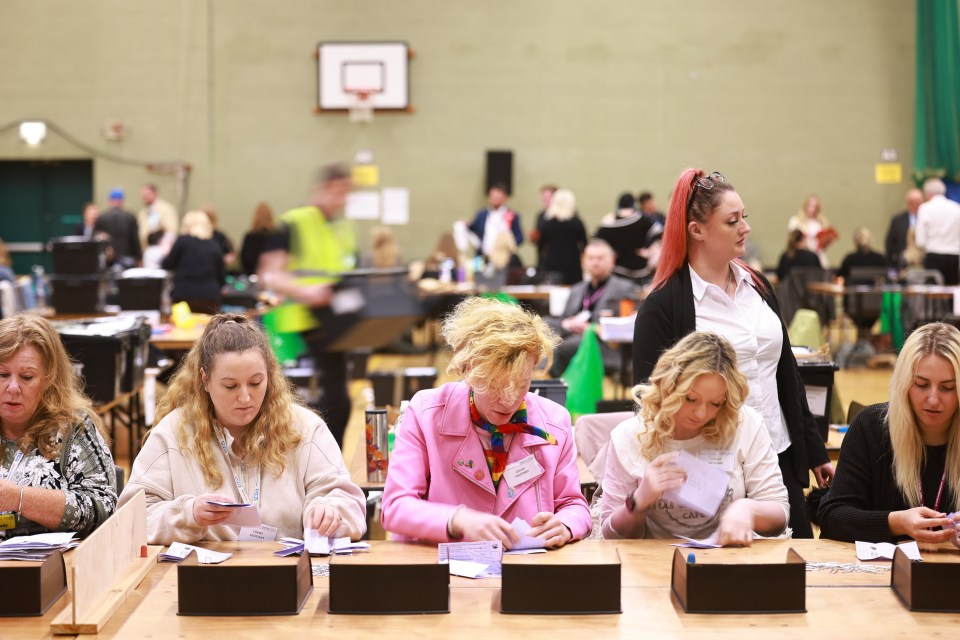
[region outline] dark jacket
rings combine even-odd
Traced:
[[[204,240],[190,235],[180,235],[167,255],[162,262],[162,268],[174,271],[172,299],[176,301],[193,298],[219,302],[221,298],[221,288],[225,281],[225,272],[222,253],[219,244],[213,239]]]
[[[243,238],[240,255],[240,262],[244,273],[248,275],[255,275],[257,271],[260,255],[265,251],[265,242],[272,232],[268,230],[259,230],[247,232]]]
[[[133,214],[119,208],[112,208],[99,216],[94,227],[94,232],[106,232],[110,237],[110,241],[114,254],[114,262],[123,262],[125,258],[130,262],[140,262],[142,258],[142,251],[139,236],[137,220]]]
[[[481,246],[484,238],[486,221],[489,214],[489,209],[485,208],[477,212],[473,221],[469,224],[468,229],[480,240]],[[508,212],[513,215],[510,221],[510,228],[513,234],[518,247],[523,243],[523,236],[520,221],[520,215],[516,212],[508,208]],[[482,248],[477,248],[478,255],[482,253]]]
[[[633,347],[635,384],[648,380],[660,355],[686,335],[696,330],[696,315],[689,265],[685,264],[660,288],[651,293],[640,306],[636,320]],[[758,272],[750,270],[759,277],[764,286],[755,288],[769,307],[780,317],[783,334],[783,345],[776,377],[780,406],[784,413],[791,442],[790,450],[794,466],[795,476],[801,487],[809,485],[809,469],[829,462],[829,458],[813,417],[808,407],[804,388],[778,304],[768,281]]]
[[[904,211],[892,217],[885,241],[886,256],[889,266],[897,268],[905,267],[902,257],[903,252],[907,249],[907,240],[908,232],[910,228],[909,211]]]
[[[850,542],[861,540],[869,542],[884,542],[893,540],[888,523],[888,517],[891,512],[909,509],[893,475],[893,453],[886,414],[888,407],[887,402],[866,407],[856,416],[843,440],[836,476],[828,493],[820,502],[818,513],[821,529],[821,537]],[[921,481],[928,506],[933,507],[938,485],[943,473],[943,457],[936,456],[932,451],[938,447],[929,447],[926,466],[921,473]],[[946,513],[952,512],[955,501],[953,488],[946,484],[939,510]],[[946,444],[938,452],[945,457]]]

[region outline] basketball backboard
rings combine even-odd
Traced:
[[[408,47],[405,42],[326,42],[318,44],[318,105],[320,110],[347,110],[355,107],[359,94],[372,109],[383,110],[405,110],[409,109]]]

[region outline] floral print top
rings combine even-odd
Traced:
[[[83,537],[92,532],[116,510],[117,499],[115,467],[111,452],[93,422],[87,417],[84,421],[73,426],[65,436],[59,433],[56,439],[61,454],[53,460],[45,459],[33,448],[18,465],[11,479],[15,484],[63,491],[65,498],[65,510],[57,531],[76,531]],[[48,528],[18,515],[15,529],[4,532],[9,537],[47,532]],[[18,450],[17,442],[0,437],[4,475],[9,471]]]

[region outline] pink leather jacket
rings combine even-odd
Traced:
[[[496,492],[491,479],[479,437],[471,420],[469,408],[469,386],[463,381],[416,393],[410,402],[390,460],[383,500],[382,521],[385,529],[405,538],[434,542],[447,542],[447,522],[458,505],[497,515],[509,522],[518,516],[529,522],[538,512],[553,512],[571,530],[574,540],[582,538],[591,531],[591,515],[580,489],[576,447],[572,436],[569,415],[564,407],[537,395],[526,394],[529,423],[545,429],[559,441],[553,446],[537,436],[522,433],[515,436],[508,449],[507,466],[532,454],[543,472],[515,487],[512,496],[506,481],[502,479]]]

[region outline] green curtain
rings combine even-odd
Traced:
[[[958,15],[958,0],[917,0],[916,69],[916,102],[914,148],[914,177],[919,182],[929,177],[942,177],[955,182],[960,180],[960,19]]]

